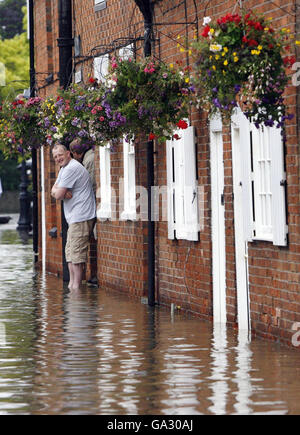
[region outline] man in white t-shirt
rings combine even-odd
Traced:
[[[63,144],[56,144],[52,151],[55,162],[61,168],[57,179],[51,191],[51,195],[58,200],[63,200],[65,217],[69,226],[68,230],[66,247],[65,251],[70,275],[69,290],[74,291],[79,290],[82,281],[83,273],[87,260],[87,256],[89,241],[95,222],[96,216],[96,203],[91,181],[88,171],[77,161],[71,157],[70,151]]]

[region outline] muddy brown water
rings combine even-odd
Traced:
[[[149,415],[226,414],[300,414],[300,349],[292,349],[258,339],[249,340],[247,334],[219,327],[177,311],[172,313],[167,307],[150,308],[139,300],[131,298],[124,293],[86,287],[78,295],[71,295],[60,279],[50,275],[36,273],[33,268],[33,261],[31,241],[22,241],[17,232],[2,225],[0,229],[0,414],[51,414]]]

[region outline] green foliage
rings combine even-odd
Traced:
[[[4,0],[0,2],[0,39],[10,39],[17,35],[17,34],[21,34],[23,30],[23,26],[22,22],[23,16],[22,8],[26,5],[26,0]]]
[[[29,86],[29,42],[27,38],[27,33],[26,31],[10,39],[0,40],[0,65],[4,66],[5,70],[5,86],[0,86],[0,103],[6,99],[12,99],[19,93],[23,93],[23,90]],[[26,8],[23,8],[23,28],[26,29],[27,25],[27,21]]]

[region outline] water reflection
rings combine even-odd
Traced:
[[[228,414],[285,413],[296,414],[300,412],[300,355],[298,350],[290,349],[258,340],[250,341],[248,336],[219,326],[212,327],[210,323],[162,308],[153,309],[124,294],[88,288],[75,295],[70,294],[61,281],[54,276],[34,273],[32,267],[33,256],[30,245],[24,245],[17,234],[0,230],[0,414],[158,414],[170,415],[193,414]]]

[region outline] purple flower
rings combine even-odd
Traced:
[[[78,126],[80,122],[80,119],[78,118],[74,118],[71,122],[72,125],[74,126]]]
[[[213,99],[213,102],[216,107],[221,108],[221,106],[220,102],[218,98],[214,98],[216,99]]]
[[[86,130],[83,129],[78,132],[78,136],[82,138],[83,137],[88,137],[89,134],[88,133]]]
[[[237,93],[240,91],[241,87],[240,85],[236,84],[234,87],[234,91]]]

